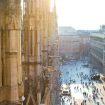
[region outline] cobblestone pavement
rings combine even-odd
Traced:
[[[62,75],[61,76],[61,83],[62,81],[61,89],[63,90],[65,89],[71,91],[71,96],[62,96],[61,94],[61,104],[59,105],[105,105],[105,91],[103,86],[105,86],[105,84],[100,81],[93,81],[90,79],[90,75],[94,73],[98,73],[98,70],[92,70],[88,65],[87,67],[88,63],[89,62],[83,61],[73,61],[61,66],[60,69]]]

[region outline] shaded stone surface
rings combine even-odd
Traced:
[[[22,104],[15,102],[17,103],[6,102],[4,101],[0,103],[0,105],[20,105]]]

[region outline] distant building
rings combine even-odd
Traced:
[[[100,28],[100,30],[101,32],[105,32],[105,25],[101,25]]]
[[[80,51],[81,55],[80,53],[81,57],[89,56],[87,55],[89,55],[90,47],[90,35],[91,34],[87,33],[81,32],[83,33],[79,33],[80,39]]]
[[[58,30],[59,35],[77,35],[77,30],[76,30],[73,28],[69,26],[68,27],[66,26],[62,26],[64,27],[59,27]]]
[[[105,73],[104,67],[105,69],[104,65],[105,67],[105,35],[101,33],[92,33],[90,37],[90,59],[92,64],[100,70],[100,72]]]
[[[61,56],[65,56],[70,59],[79,59],[80,57],[80,37],[76,35],[75,36],[73,35],[61,35],[60,38],[60,54]]]
[[[62,57],[66,57],[68,59],[78,59],[82,56],[87,56],[89,49],[89,44],[88,46],[89,42],[89,35],[85,35],[84,33],[78,33],[77,30],[73,29],[75,28],[69,27],[60,27],[59,29],[60,43],[60,54]]]

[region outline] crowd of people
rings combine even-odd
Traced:
[[[103,83],[101,83],[102,88],[99,86],[97,86],[97,81],[92,81],[90,75],[93,73],[91,69],[90,72],[90,74],[86,74],[85,72],[79,72],[81,68],[82,70],[82,65],[78,68],[79,67],[75,67],[76,73],[75,75],[78,77],[75,79],[71,77],[67,79],[66,80],[65,85],[66,83],[67,89],[71,92],[70,95],[66,96],[61,95],[63,94],[60,95],[61,99],[61,104],[64,105],[105,105],[105,103],[103,91],[105,91],[105,87]],[[76,96],[75,98],[74,94],[72,94],[72,92],[73,90],[76,95],[78,95],[78,93],[82,94],[82,96],[81,100],[76,99]],[[74,69],[70,69],[70,71],[67,71],[65,70],[67,76],[70,75],[68,74],[72,72],[69,72],[73,70]],[[77,79],[79,79],[81,81],[79,85],[77,83]],[[74,88],[71,88],[73,84],[76,84],[72,87]],[[76,63],[73,64],[76,66]],[[63,83],[63,81],[60,82]],[[63,90],[63,87],[62,88]]]

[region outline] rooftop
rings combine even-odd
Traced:
[[[92,32],[91,37],[95,37],[104,39],[105,38],[105,34],[99,33],[93,33]]]
[[[91,37],[92,40],[95,40],[100,42],[104,42],[105,38],[105,34],[99,33],[92,33],[90,37]]]
[[[77,30],[73,29],[75,28],[64,26],[66,27],[59,27],[58,30],[59,35],[77,35]]]

